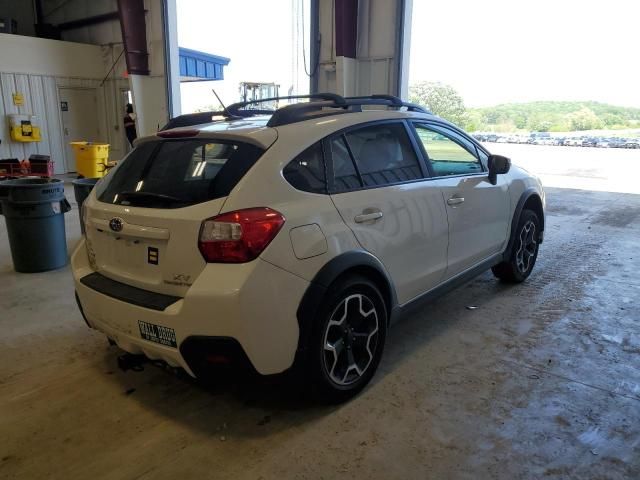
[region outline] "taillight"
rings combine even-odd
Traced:
[[[283,215],[272,209],[264,207],[239,210],[222,214],[204,221],[201,227],[199,241],[199,248],[205,260],[210,263],[241,263],[250,261],[258,257],[273,239],[285,222]]]

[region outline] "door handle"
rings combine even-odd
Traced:
[[[383,217],[383,213],[379,210],[373,211],[369,211],[365,210],[362,214],[356,215],[353,220],[357,223],[362,223],[370,221],[375,221]]]
[[[448,199],[447,202],[448,205],[453,206],[461,204],[465,201],[464,197],[459,197],[453,196]]]

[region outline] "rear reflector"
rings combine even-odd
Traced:
[[[177,138],[192,137],[198,135],[199,131],[194,129],[189,129],[185,130],[170,130],[157,132],[156,135],[163,138]]]
[[[199,241],[199,248],[205,260],[210,263],[243,263],[253,260],[258,257],[278,233],[285,221],[284,217],[278,212],[267,207],[261,207],[240,210],[223,214],[204,221],[201,227]]]

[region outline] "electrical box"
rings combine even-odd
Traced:
[[[41,136],[40,129],[36,116],[27,114],[9,114],[10,136],[13,141],[22,142],[37,142],[41,141]]]

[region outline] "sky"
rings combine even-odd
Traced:
[[[461,94],[467,106],[489,106],[501,103],[541,100],[592,100],[624,106],[640,107],[640,0],[481,0],[449,0],[445,1],[413,0],[413,11],[410,71],[410,84],[420,81],[438,81],[450,84]]]
[[[413,0],[413,9],[409,82],[438,81],[452,85],[462,96],[467,106],[487,106],[508,102],[522,102],[538,100],[594,100],[618,105],[640,107],[640,0]],[[297,84],[299,91],[305,93],[309,86],[302,62],[302,20],[294,22],[296,6],[303,0],[177,0],[179,45],[185,47],[231,58],[223,81],[182,84],[183,113],[208,105],[218,106],[210,88],[215,88],[226,104],[239,100],[238,83],[242,81],[276,82],[280,84],[280,94],[285,96],[292,85]],[[309,15],[309,0],[304,0],[305,17]],[[308,37],[308,18],[303,33]],[[298,7],[297,17],[301,18],[302,10]]]
[[[238,83],[243,81],[256,82],[274,82],[280,84],[280,95],[287,95],[290,87],[297,85],[299,93],[308,93],[309,79],[305,74],[302,56],[302,9],[300,5],[304,4],[304,13],[307,18],[304,33],[308,37],[309,0],[177,0],[178,32],[178,46],[230,58],[230,64],[224,68],[225,80],[212,82],[182,83],[181,88],[183,113],[193,112],[196,108],[212,105],[218,108],[218,103],[211,91],[213,87],[226,104],[239,101]],[[307,39],[306,57],[308,66],[309,51]],[[299,6],[296,13],[294,6]],[[294,23],[294,18],[300,19]]]

